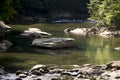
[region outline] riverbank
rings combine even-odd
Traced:
[[[120,78],[120,61],[113,61],[106,64],[102,65],[93,65],[89,64],[79,65],[56,65],[50,64],[48,65],[38,64],[34,66],[29,70],[28,71],[24,71],[20,70],[16,71],[16,73],[8,73],[4,71],[3,67],[0,67],[0,79],[3,80],[9,79],[10,80],[119,80]]]

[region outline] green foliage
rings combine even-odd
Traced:
[[[49,19],[53,18],[51,19],[62,18],[78,18],[83,17],[83,19],[85,15],[85,18],[88,14],[87,3],[90,1],[88,0],[1,0],[0,3],[0,20],[8,21],[12,19],[13,20],[20,20],[25,17],[31,17],[38,18],[40,17]]]
[[[110,26],[116,28],[120,28],[120,23],[119,25],[120,21],[120,0],[91,0],[90,3],[89,5],[88,3],[89,12],[91,16],[92,19],[97,20],[98,20],[98,24],[96,25],[101,26]]]
[[[15,12],[14,8],[12,7],[13,1],[14,0],[1,0],[0,3],[0,20],[9,21],[9,20]]]

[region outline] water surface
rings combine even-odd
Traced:
[[[71,24],[73,23],[61,24],[49,24],[43,23],[45,24],[41,24],[23,25],[9,25],[15,29],[21,30],[26,29],[29,27],[37,27],[44,31],[46,31],[54,35],[52,36],[55,37],[63,37],[67,38],[69,37],[74,38],[76,42],[78,47],[74,48],[58,49],[53,50],[36,48],[32,48],[28,45],[26,45],[29,40],[20,39],[19,41],[20,43],[16,45],[15,44],[15,48],[17,45],[18,48],[14,49],[5,53],[0,53],[0,65],[2,65],[6,67],[6,68],[10,70],[25,69],[29,69],[36,64],[59,64],[61,65],[68,64],[66,65],[77,64],[79,65],[89,63],[94,65],[97,64],[103,64],[113,60],[119,60],[120,58],[120,51],[117,51],[112,48],[119,47],[120,45],[120,38],[104,38],[99,36],[93,35],[95,36],[87,36],[73,35],[69,35],[64,33],[64,29],[68,28],[69,27],[75,28],[80,27],[88,27],[92,25],[93,24],[81,23],[77,23]],[[17,43],[18,42],[14,39],[10,39],[13,40],[13,43]],[[23,46],[23,49],[20,48],[20,51],[18,46]],[[19,50],[17,52],[16,49],[18,49]]]

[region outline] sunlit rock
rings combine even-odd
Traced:
[[[80,28],[72,29],[68,28],[63,31],[66,33],[68,33],[78,35],[86,35],[87,34],[86,29],[87,28]]]
[[[114,48],[114,49],[119,51],[120,49],[120,47],[118,47]]]
[[[32,45],[33,47],[37,47],[48,48],[52,49],[59,48],[66,48],[75,47],[76,46],[75,41],[73,38],[44,38],[40,39],[37,39],[33,40]]]
[[[11,29],[11,27],[7,25],[2,21],[0,21],[0,30],[3,29],[1,30],[6,30]]]
[[[41,38],[45,37],[49,37],[53,35],[52,34],[42,31],[38,28],[29,28],[28,30],[24,30],[24,32],[20,35],[22,36],[35,38],[40,38],[43,37]]]
[[[5,22],[1,21],[0,22],[0,41],[4,40],[6,36],[6,34],[9,30],[10,32],[11,27],[3,23]]]
[[[41,75],[49,72],[49,70],[48,70],[46,65],[38,64],[39,65],[35,65],[30,71],[31,73],[37,75]]]

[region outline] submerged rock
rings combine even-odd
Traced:
[[[75,47],[76,46],[75,41],[73,38],[44,38],[40,39],[37,39],[33,40],[32,45],[32,46],[37,47],[48,48],[52,49],[59,48],[64,48]]]

